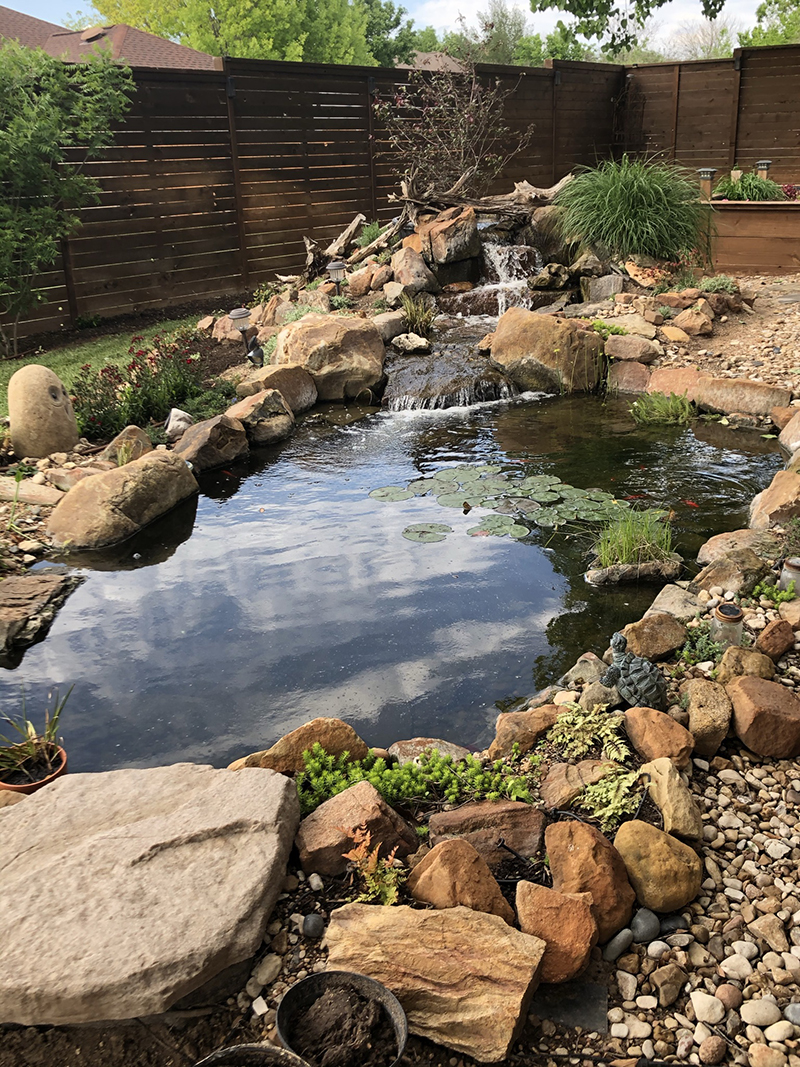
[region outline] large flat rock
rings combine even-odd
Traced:
[[[0,854],[0,941],[4,963],[0,973],[0,1022],[26,1025],[75,1023],[127,1019],[159,1013],[227,968],[255,954],[284,877],[286,862],[300,817],[294,783],[278,773],[249,767],[236,773],[191,763],[150,769],[67,775],[2,814],[3,848]]]
[[[9,577],[0,582],[0,666],[7,667],[17,666],[21,658],[22,650],[45,636],[57,612],[70,594],[83,581],[81,577],[67,574],[59,571],[37,571]]]

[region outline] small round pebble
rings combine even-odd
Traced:
[[[665,953],[669,951],[670,947],[665,941],[658,940],[650,942],[647,948],[647,956],[653,959],[660,959]]]
[[[782,1012],[774,1001],[765,999],[745,1001],[740,1010],[740,1015],[745,1024],[752,1025],[762,1028],[778,1022],[782,1016]]]
[[[715,1035],[711,1035],[704,1040],[700,1045],[699,1050],[699,1056],[701,1064],[714,1065],[722,1063],[727,1053],[727,1043],[721,1036]]]
[[[615,935],[606,945],[603,951],[603,959],[610,962],[615,960],[633,943],[634,937],[632,930],[629,928],[624,928]]]
[[[796,1026],[800,1026],[800,1002],[795,1002],[787,1005],[784,1009],[784,1017]]]
[[[636,914],[631,923],[631,928],[633,935],[633,942],[638,943],[648,942],[658,937],[661,930],[661,922],[658,916],[648,909],[642,908]]]
[[[737,1010],[741,1007],[743,1000],[742,992],[736,987],[730,984],[726,983],[719,986],[715,991],[715,995],[723,1004],[726,1010]]]
[[[325,931],[325,926],[323,918],[319,914],[311,912],[304,917],[302,930],[303,936],[307,938],[318,939],[322,937]]]
[[[311,890],[315,892],[320,892],[323,888],[323,879],[316,873],[312,873],[308,878],[308,885]]]

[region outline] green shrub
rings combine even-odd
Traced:
[[[604,568],[622,564],[640,564],[666,560],[673,551],[671,526],[664,520],[665,512],[656,509],[636,510],[630,509],[622,513],[603,528],[594,549],[599,561],[599,566]]]
[[[688,665],[694,666],[702,662],[712,661],[716,664],[721,659],[724,649],[722,645],[713,641],[710,634],[710,623],[702,622],[696,627],[687,628],[687,639],[678,654],[678,660]]]
[[[401,302],[408,326],[408,331],[423,337],[430,337],[433,327],[433,323],[437,313],[436,307],[429,305],[419,297],[413,297],[404,292],[401,297]]]
[[[365,248],[379,237],[387,227],[381,225],[377,220],[364,224],[360,234],[355,243],[359,248]]]
[[[791,580],[788,584],[787,589],[781,590],[778,585],[765,579],[757,584],[753,590],[751,595],[751,599],[758,600],[762,597],[769,600],[773,605],[778,606],[782,603],[790,601],[796,598],[795,581]]]
[[[605,247],[612,254],[624,259],[634,255],[644,255],[664,259],[678,259],[681,254],[707,245],[710,214],[710,207],[700,200],[698,187],[689,172],[674,164],[633,159],[626,154],[619,160],[605,160],[595,167],[583,170],[558,193],[555,202],[562,209],[559,220],[562,235]]]
[[[687,425],[697,414],[695,406],[688,399],[686,394],[677,395],[673,393],[668,396],[656,392],[648,394],[643,394],[634,401],[629,411],[635,422],[640,425]]]
[[[701,279],[697,287],[703,291],[715,293],[723,292],[731,294],[738,292],[738,286],[735,280],[729,276],[724,274],[720,274]]]
[[[335,310],[346,310],[352,306],[352,301],[348,296],[335,294],[330,299],[331,308]]]
[[[714,190],[714,195],[733,201],[763,201],[786,200],[786,195],[780,185],[770,179],[765,179],[754,173],[744,173],[738,181],[734,181],[730,176],[722,178],[717,184]]]
[[[193,397],[186,399],[182,404],[182,408],[197,421],[208,419],[224,412],[236,400],[236,392],[233,383],[225,381],[221,381],[214,384],[211,388],[207,389]]]
[[[263,283],[255,289],[253,295],[253,305],[262,304],[267,304],[272,296],[276,295],[279,290],[279,286],[274,283]],[[227,314],[225,312],[221,314]]]

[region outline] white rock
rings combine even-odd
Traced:
[[[268,954],[259,963],[253,971],[253,978],[260,983],[262,987],[270,985],[276,979],[282,968],[282,958],[275,954]]]
[[[725,1007],[721,1000],[701,990],[695,990],[689,995],[698,1021],[715,1025],[725,1017]]]
[[[177,408],[171,408],[165,424],[165,435],[168,441],[174,441],[180,438],[187,429],[194,423],[194,419],[189,413]]]
[[[764,1035],[768,1042],[784,1042],[793,1039],[795,1029],[791,1022],[785,1020],[781,1020],[766,1027],[764,1031]]]
[[[322,878],[316,873],[311,873],[308,878],[308,884],[310,889],[315,892],[319,892],[325,887]]]
[[[253,1001],[251,1006],[254,1014],[258,1016],[262,1016],[266,1014],[268,1010],[268,1005],[262,996],[259,996]]]
[[[628,1037],[635,1040],[642,1040],[650,1037],[652,1030],[651,1024],[643,1021],[633,1014],[626,1013],[624,1017],[624,1022],[628,1031]]]
[[[778,1022],[782,1017],[782,1012],[775,1002],[766,999],[744,1001],[740,1009],[740,1015],[744,1024],[757,1026],[762,1029]]]
[[[611,1037],[624,1039],[628,1037],[628,1027],[623,1023],[613,1023],[610,1028],[610,1033]]]
[[[623,1000],[628,1001],[632,1001],[636,998],[637,982],[636,976],[625,971],[619,970],[616,974],[616,978],[618,987]]]
[[[731,946],[735,952],[743,956],[748,960],[752,960],[759,955],[759,950],[757,945],[752,942],[738,940],[733,942]]]
[[[734,954],[723,960],[720,964],[720,968],[727,977],[739,980],[743,980],[752,974],[753,969],[749,961],[743,956],[739,954]]]

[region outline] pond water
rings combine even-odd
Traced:
[[[61,722],[72,770],[97,770],[190,760],[221,766],[317,716],[341,716],[375,746],[413,735],[441,736],[477,747],[489,742],[498,710],[552,682],[587,648],[602,654],[614,629],[639,617],[659,589],[651,585],[594,590],[583,581],[590,539],[536,528],[526,540],[465,535],[487,511],[441,507],[429,496],[385,504],[368,496],[375,487],[403,484],[448,465],[493,463],[556,476],[580,488],[594,487],[672,509],[678,548],[689,561],[709,534],[746,525],[747,504],[782,464],[775,442],[703,421],[688,429],[637,430],[627,414],[628,403],[583,397],[516,400],[442,411],[360,413],[338,407],[307,417],[291,440],[202,479],[203,494],[121,548],[80,567],[87,579],[66,603],[45,641],[27,651],[19,668],[0,672],[3,710],[16,711],[24,681],[29,713],[35,718],[49,687],[76,685]],[[402,537],[404,526],[425,521],[447,523],[455,530],[441,543],[419,545]]]

